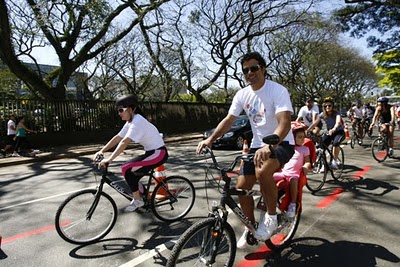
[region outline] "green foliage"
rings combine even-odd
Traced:
[[[389,86],[398,91],[400,87],[400,55],[400,2],[391,0],[374,1],[360,0],[358,1],[347,1],[348,5],[344,8],[340,9],[335,12],[335,17],[342,27],[343,30],[349,32],[351,36],[360,37],[367,36],[368,46],[375,48],[374,55],[374,59],[377,60],[377,72],[384,75],[379,84],[381,86]]]
[[[396,91],[396,92],[400,93],[400,50],[393,50],[375,54],[374,59],[378,62],[376,71],[380,74],[382,74],[382,77],[379,83],[379,87],[389,87]]]

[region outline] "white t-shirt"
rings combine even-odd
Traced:
[[[306,105],[301,108],[298,113],[298,117],[300,117],[303,119],[303,123],[308,126],[310,126],[313,122],[313,116],[314,118],[315,114],[319,114],[319,110],[318,106],[314,104],[310,110],[308,108]]]
[[[10,127],[14,126],[13,128],[16,129],[15,125],[16,126],[14,121],[13,120],[9,120],[7,124],[7,135],[14,135],[16,134],[16,130],[14,130]]]
[[[256,91],[253,91],[250,86],[248,86],[238,91],[234,97],[228,113],[238,117],[243,110],[244,110],[249,118],[253,134],[253,138],[251,144],[252,149],[262,147],[266,144],[262,142],[262,138],[268,135],[273,134],[278,125],[278,124],[275,114],[284,111],[289,111],[293,114],[293,110],[289,94],[287,89],[278,83],[268,80],[266,80],[262,88]],[[294,138],[291,130],[289,133],[284,139],[294,146]]]
[[[125,124],[118,134],[121,138],[128,137],[133,141],[143,146],[145,151],[157,149],[165,145],[165,144],[157,128],[142,116],[139,114],[135,114],[131,122],[126,122]]]
[[[363,117],[364,112],[365,112],[363,107],[358,108],[357,106],[353,106],[352,109],[354,116],[354,118],[362,119]]]

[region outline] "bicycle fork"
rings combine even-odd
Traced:
[[[97,188],[96,192],[94,196],[94,200],[87,213],[86,214],[86,220],[89,221],[90,221],[93,214],[96,209],[99,202],[102,190],[103,190],[104,182],[105,181],[101,180],[99,186]]]

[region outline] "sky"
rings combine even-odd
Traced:
[[[359,51],[360,55],[368,59],[372,58],[373,49],[367,47],[366,37],[359,39],[350,37],[349,34],[342,34],[343,43],[349,45],[347,46],[352,47]],[[34,57],[39,61],[37,62],[41,64],[54,65],[58,65],[58,58],[51,48],[37,48],[33,53]],[[346,5],[343,0],[319,0],[320,2],[315,9],[322,13],[324,15],[329,16],[330,12],[334,9],[342,7]]]

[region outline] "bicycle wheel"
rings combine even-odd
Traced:
[[[339,152],[337,162],[337,168],[333,169],[334,168],[330,168],[332,177],[336,180],[340,179],[343,173],[344,165],[344,150],[339,145]],[[331,166],[331,162],[333,161],[333,154],[329,154],[330,158],[329,159],[329,166]]]
[[[167,262],[167,267],[182,266],[222,266],[229,267],[233,266],[236,253],[236,240],[234,231],[230,224],[226,222],[221,226],[219,221],[214,217],[210,217],[199,221],[186,230],[176,243]],[[217,238],[221,238],[219,244],[216,244]],[[213,262],[211,258],[215,258]]]
[[[373,141],[371,146],[372,154],[372,155],[376,161],[381,162],[385,161],[388,156],[388,146],[384,140],[380,137],[379,137]]]
[[[108,234],[115,224],[117,217],[117,208],[115,202],[108,194],[101,192],[97,205],[94,205],[96,193],[96,189],[87,189],[75,193],[70,196],[61,204],[56,213],[55,222],[55,226],[58,234],[66,241],[75,244],[88,244],[99,240]],[[94,208],[94,212],[88,213],[92,208]]]
[[[352,137],[351,135],[350,145],[353,150],[355,146],[356,141],[357,143],[357,138],[355,133],[353,133]]]
[[[193,185],[187,178],[180,176],[169,176],[164,180],[157,185],[154,190],[151,197],[151,204],[152,210],[155,216],[159,219],[163,221],[173,222],[181,219],[188,214],[193,206],[195,199],[195,190]]]
[[[323,186],[325,182],[328,170],[326,160],[321,154],[322,152],[321,150],[317,155],[317,157],[312,169],[307,175],[307,180],[306,187],[312,192],[316,192],[320,190]]]
[[[286,214],[282,212],[278,213],[278,228],[270,238],[264,242],[271,250],[280,250],[288,246],[293,238],[298,227],[300,221],[301,215],[301,208],[298,203],[295,218],[289,219]],[[281,200],[284,197],[282,196]],[[279,207],[279,201],[278,204]]]

